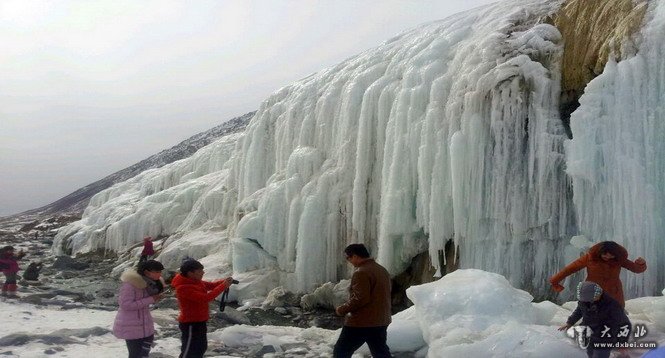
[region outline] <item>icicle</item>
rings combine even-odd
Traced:
[[[626,298],[657,294],[665,283],[665,239],[665,141],[665,109],[662,104],[665,99],[665,67],[662,60],[665,55],[665,2],[651,2],[648,16],[651,20],[642,31],[642,43],[636,56],[618,63],[609,61],[603,73],[588,84],[585,94],[580,98],[580,106],[571,116],[572,141],[566,142],[567,170],[572,178],[575,191],[574,200],[581,233],[594,242],[613,240],[626,247],[632,260],[639,256],[646,258],[648,270],[639,275],[623,271],[622,276]]]

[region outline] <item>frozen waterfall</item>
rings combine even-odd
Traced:
[[[647,23],[642,31],[642,43],[636,56],[618,63],[609,62],[602,75],[590,82],[580,101],[581,105],[571,118],[571,127],[574,137],[566,146],[568,173],[573,179],[574,197],[580,233],[597,241],[614,240],[625,246],[633,259],[638,256],[645,257],[649,269],[641,275],[623,272],[622,280],[628,297],[657,294],[665,283],[665,62],[665,2],[654,2],[648,14]]]
[[[653,294],[665,284],[663,261],[665,166],[664,124],[665,66],[663,55],[663,4],[651,11],[639,55],[620,63],[610,63],[604,73],[590,84],[571,120],[574,139],[568,141],[558,112],[563,41],[558,29],[543,20],[558,10],[563,1],[509,0],[418,27],[337,65],[278,90],[264,102],[242,135],[222,138],[189,158],[146,173],[96,195],[81,220],[61,231],[53,244],[56,250],[126,249],[146,235],[169,235],[159,259],[174,266],[185,255],[224,261],[223,268],[239,276],[254,271],[268,272],[273,285],[305,293],[326,282],[348,277],[349,269],[340,251],[350,242],[364,242],[393,275],[403,271],[417,254],[428,251],[434,268],[441,270],[444,248],[449,239],[455,242],[461,267],[482,269],[505,275],[513,285],[541,296],[550,292],[547,278],[580,252],[568,242],[575,235],[583,234],[592,241],[617,240],[628,248],[632,257],[645,256],[651,268],[643,276],[627,277],[628,293]]]
[[[558,262],[551,252],[570,238],[570,187],[564,173],[563,142],[566,136],[558,118],[560,35],[554,27],[537,22],[557,8],[558,2],[524,2],[507,12],[506,4],[466,13],[421,27],[336,66],[282,89],[266,101],[248,127],[240,158],[238,201],[245,214],[238,224],[235,237],[256,239],[286,269],[288,286],[304,292],[318,284],[339,279],[347,269],[340,252],[348,242],[366,242],[394,275],[404,270],[415,255],[428,249],[436,267],[446,241],[454,239],[459,246],[462,265],[508,274],[517,284],[535,287],[549,275]],[[523,270],[519,262],[532,260],[537,254],[541,266]],[[256,206],[256,191],[263,191]]]

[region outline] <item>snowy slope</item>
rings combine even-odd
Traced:
[[[48,205],[11,216],[0,218],[0,224],[16,220],[35,220],[48,215],[60,215],[69,214],[80,215],[88,204],[90,198],[99,192],[110,187],[114,184],[124,181],[146,170],[159,167],[190,156],[199,149],[209,144],[222,136],[243,130],[255,112],[251,112],[229,120],[213,128],[195,135],[170,148],[153,155],[135,164],[79,189],[68,195]]]
[[[508,0],[424,25],[389,40],[380,46],[274,92],[261,106],[242,135],[221,139],[186,159],[143,174],[95,195],[81,220],[61,231],[54,244],[55,250],[75,252],[103,248],[121,251],[140,241],[142,235],[167,236],[160,259],[174,268],[184,255],[201,258],[221,271],[258,280],[268,289],[281,285],[293,291],[309,291],[326,281],[338,281],[349,273],[340,251],[350,242],[365,242],[393,275],[404,271],[417,253],[429,252],[435,267],[448,239],[457,243],[460,267],[484,269],[505,275],[513,285],[543,297],[550,290],[546,279],[580,251],[569,243],[572,236],[582,234],[593,241],[617,240],[633,254],[645,256],[652,269],[640,276],[626,277],[631,293],[654,294],[665,286],[663,264],[663,145],[653,142],[663,130],[663,113],[657,102],[665,93],[665,70],[658,56],[663,47],[662,2],[651,2],[639,55],[627,62],[634,91],[606,93],[615,77],[626,78],[613,62],[584,97],[571,120],[574,141],[568,141],[559,112],[560,81],[563,41],[558,29],[546,23],[564,1]],[[642,125],[627,132],[625,126],[610,124],[623,118],[615,108],[629,111]],[[595,150],[612,146],[617,163],[589,161]],[[605,142],[593,143],[597,135],[583,133],[607,122],[602,130],[611,133]],[[640,159],[632,165],[620,166],[623,150]],[[631,197],[653,202],[634,205]],[[631,140],[608,143],[624,134]],[[645,96],[650,99],[636,103],[634,95]],[[646,221],[645,232],[634,228]],[[615,175],[609,182],[607,172]],[[632,187],[633,192],[618,189]]]

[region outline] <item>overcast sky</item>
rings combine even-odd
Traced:
[[[492,0],[280,0],[156,1],[119,0],[97,1],[58,1],[0,0],[0,216],[35,208],[52,202],[77,189],[133,164],[228,119],[256,109],[270,93],[292,82],[345,59],[421,23],[444,18],[451,14],[496,1]]]

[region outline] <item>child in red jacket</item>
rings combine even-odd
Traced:
[[[142,250],[140,258],[139,263],[147,261],[147,260],[155,254],[152,239],[153,238],[149,236],[145,236],[143,240],[143,250]]]
[[[6,278],[2,288],[2,296],[16,297],[17,285],[17,274],[19,270],[18,260],[22,258],[26,254],[22,251],[19,251],[15,256],[14,251],[14,247],[10,246],[5,246],[0,251],[0,267]]]
[[[195,260],[188,260],[181,265],[180,273],[175,276],[171,283],[175,290],[180,310],[180,314],[178,318],[182,344],[180,358],[197,358],[202,357],[207,349],[207,322],[209,318],[209,302],[213,300],[231,285],[233,278],[229,277],[222,280],[211,282],[203,281],[204,269],[203,265]]]

